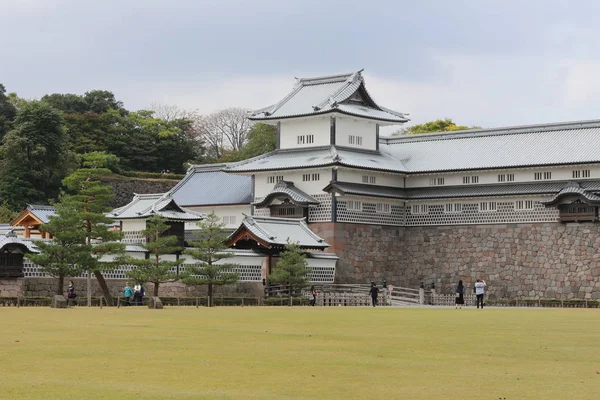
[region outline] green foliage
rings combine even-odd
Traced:
[[[197,233],[198,240],[190,244],[193,249],[188,249],[184,252],[200,262],[200,264],[186,266],[185,274],[182,278],[182,282],[188,285],[208,285],[208,296],[212,299],[213,295],[212,290],[214,285],[218,286],[223,285],[232,284],[238,281],[238,274],[230,271],[236,266],[228,263],[215,264],[220,261],[234,256],[224,251],[228,248],[223,244],[227,236],[219,217],[212,213],[203,220],[198,223],[201,232]]]
[[[273,268],[273,271],[269,277],[270,281],[289,286],[290,302],[290,306],[293,290],[296,288],[305,286],[308,282],[308,270],[305,258],[299,246],[293,243],[290,243],[285,246],[285,250],[281,255],[279,259]]]
[[[61,205],[57,206],[56,216],[51,217],[48,223],[41,226],[43,230],[50,233],[53,237],[53,241],[41,241],[35,242],[41,252],[38,254],[28,254],[28,258],[33,262],[41,266],[44,272],[54,277],[58,278],[56,293],[61,295],[65,277],[70,277],[79,275],[84,270],[81,266],[89,263],[91,258],[91,245],[86,243],[86,233],[82,226],[82,222],[78,212],[72,208]]]
[[[81,223],[80,228],[84,233],[86,242],[90,247],[90,255],[81,266],[84,270],[93,272],[104,294],[107,304],[112,304],[112,298],[108,287],[102,274],[115,268],[120,258],[124,255],[125,245],[118,241],[122,236],[121,232],[111,230],[109,225],[114,222],[104,214],[112,209],[107,205],[114,196],[111,192],[110,186],[102,182],[103,178],[111,174],[110,166],[118,165],[118,159],[113,155],[97,152],[94,152],[77,157],[81,167],[63,180],[63,186],[66,192],[61,196],[60,205],[74,210]],[[116,262],[100,262],[101,258],[109,254],[115,258]]]
[[[447,118],[445,119],[440,119],[422,124],[409,127],[402,129],[395,133],[395,135],[402,134],[417,134],[437,132],[446,132],[455,131],[476,129],[480,129],[480,127],[476,126],[469,127],[467,126],[456,125],[451,119]]]
[[[45,202],[50,198],[56,197],[62,179],[72,166],[73,158],[71,153],[67,149],[67,139],[64,131],[62,114],[57,110],[48,104],[40,101],[32,101],[23,103],[18,111],[13,124],[13,129],[4,136],[1,152],[1,159],[0,195],[12,209],[22,208],[24,203]]]
[[[218,162],[231,162],[244,160],[264,154],[276,150],[277,132],[276,126],[259,123],[252,126],[248,135],[248,141],[238,150],[223,150]]]
[[[138,267],[127,274],[133,281],[142,283],[149,282],[154,283],[154,296],[158,296],[159,284],[177,279],[177,274],[171,271],[173,267],[181,264],[184,260],[180,258],[178,261],[168,261],[163,259],[163,255],[171,254],[183,250],[178,244],[178,238],[175,236],[164,236],[164,233],[170,229],[170,226],[165,218],[158,216],[152,216],[146,222],[146,229],[142,230],[142,234],[146,239],[146,243],[140,245],[151,255],[148,259],[137,259],[129,258],[125,261]]]
[[[0,141],[4,136],[8,132],[15,117],[17,112],[16,108],[11,102],[9,98],[6,94],[5,87],[0,83]]]
[[[4,200],[0,205],[0,223],[9,223],[13,221],[17,216],[18,212],[14,211],[8,207],[7,203]]]

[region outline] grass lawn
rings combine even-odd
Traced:
[[[146,308],[90,309],[11,308],[0,308],[0,399],[18,400],[93,399],[387,399],[596,399],[600,398],[600,311],[581,309],[448,309],[261,307],[199,309],[170,307],[163,310],[150,310]]]

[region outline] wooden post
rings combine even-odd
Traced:
[[[211,296],[207,296],[207,307],[210,307],[211,305]]]
[[[20,308],[20,296],[17,296],[17,308]]]
[[[177,306],[180,306],[180,299],[181,298],[177,297]]]
[[[199,306],[199,300],[197,296],[196,298],[196,308],[200,307]]]
[[[30,238],[30,229],[29,225],[26,225],[25,228],[25,238]]]
[[[244,297],[242,297],[241,302],[241,306],[244,307]]]
[[[118,303],[117,308],[120,308],[120,297],[116,298],[118,299]]]
[[[101,296],[100,299],[100,309],[104,308],[103,307],[103,296]]]

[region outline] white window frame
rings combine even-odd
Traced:
[[[429,205],[427,204],[413,204],[411,207],[411,214],[414,215],[425,215],[429,214]]]
[[[462,212],[463,210],[462,203],[446,203],[444,206],[444,213],[449,214],[463,213]]]
[[[443,177],[437,177],[435,178],[430,178],[429,181],[429,185],[432,186],[441,186],[445,185],[445,178]]]
[[[391,205],[388,203],[376,203],[376,211],[377,213],[390,214],[391,212]]]
[[[270,184],[276,183],[283,180],[283,176],[276,175],[272,175],[267,177],[267,183]]]
[[[368,175],[363,175],[362,178],[362,183],[375,184],[376,182],[376,176]]]
[[[362,136],[353,135],[349,135],[348,139],[348,143],[352,145],[362,146]]]
[[[486,201],[484,202],[479,202],[479,212],[496,212],[497,210],[497,202],[495,201]]]
[[[533,200],[518,200],[516,201],[515,202],[515,210],[533,210],[534,208],[533,204]]]
[[[362,212],[363,208],[363,205],[361,201],[355,200],[348,200],[346,203],[346,209],[350,211],[355,211]]]

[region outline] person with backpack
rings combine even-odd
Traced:
[[[76,300],[77,294],[75,293],[75,289],[74,284],[72,280],[70,280],[67,288],[66,295],[66,302],[67,308],[69,304],[69,300],[72,299],[73,302],[76,307],[78,305]]]
[[[379,290],[376,285],[375,282],[371,282],[371,286],[370,291],[369,293],[372,299],[372,306],[375,307],[377,306],[378,302],[378,298]]]

